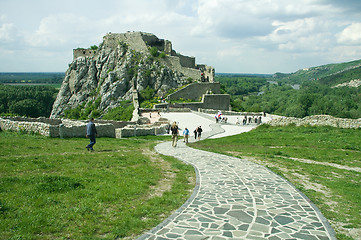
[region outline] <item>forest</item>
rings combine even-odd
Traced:
[[[223,92],[231,95],[231,102],[232,110],[243,112],[265,112],[282,116],[297,117],[301,118],[307,116],[324,114],[342,118],[361,118],[361,87],[334,87],[338,84],[361,79],[361,60],[351,62],[338,64],[331,64],[298,71],[291,74],[282,74],[278,73],[271,76],[245,76],[241,74],[225,75],[216,75],[216,81],[221,83]]]
[[[222,85],[223,92],[231,94],[231,102],[232,110],[242,112],[265,112],[282,116],[297,117],[301,118],[307,116],[324,114],[344,118],[361,118],[361,94],[360,87],[356,88],[346,87],[333,88],[330,86],[319,81],[307,81],[301,84],[298,90],[293,88],[291,84],[282,84],[273,82],[269,79],[249,78],[240,77],[226,78],[216,78]]]
[[[16,86],[6,85],[0,84],[0,116],[12,116],[17,115],[31,117],[49,117],[52,109],[52,106],[56,98],[57,92],[58,94],[58,89],[48,86]]]

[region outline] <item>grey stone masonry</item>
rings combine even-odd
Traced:
[[[86,127],[87,121],[82,120],[78,121],[66,119],[29,118],[16,117],[12,118],[0,118],[0,131],[11,131],[29,133],[33,133],[49,137],[59,137],[63,138],[80,137],[85,137]],[[95,120],[95,124],[98,132],[98,137],[106,137],[117,138],[134,136],[157,135],[165,134],[167,132],[168,122],[164,121],[156,122],[152,124],[144,124],[138,125],[134,122],[108,121]]]
[[[319,240],[336,239],[334,232],[326,220],[316,207],[301,193],[287,181],[264,167],[248,161],[237,158],[190,148],[180,142],[176,148],[172,147],[170,141],[156,145],[156,151],[162,154],[175,157],[194,166],[197,173],[197,184],[192,196],[177,212],[157,227],[143,235],[139,239],[161,240],[166,239],[220,239],[268,239],[272,240],[289,239]]]
[[[307,125],[316,126],[329,126],[343,128],[360,128],[361,126],[361,119],[336,118],[328,115],[312,115],[314,116],[309,116],[304,118],[284,117],[282,117],[272,120],[267,123],[268,124],[272,126],[286,126],[291,124],[295,124],[297,126]]]

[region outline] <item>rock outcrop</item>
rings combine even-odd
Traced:
[[[66,72],[62,85],[52,109],[51,118],[56,118],[63,117],[66,110],[92,105],[92,110],[97,112],[100,116],[113,108],[120,106],[120,102],[126,100],[133,100],[134,91],[140,92],[148,87],[154,90],[156,95],[160,97],[164,96],[170,89],[177,88],[187,83],[194,81],[213,81],[214,69],[205,65],[196,65],[194,57],[183,56],[175,52],[172,48],[171,42],[167,40],[159,39],[153,34],[138,32],[130,32],[121,34],[107,34],[103,39],[103,41],[96,50],[86,49],[76,49],[73,51],[74,57],[73,61]]]

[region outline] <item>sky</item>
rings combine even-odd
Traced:
[[[196,57],[196,63],[214,66],[217,73],[249,73],[272,74],[277,72],[290,73],[302,69],[332,63],[346,62],[361,59],[361,0],[181,0],[31,0],[0,0],[0,72],[65,72],[72,61],[72,50],[80,47],[85,48],[100,44],[107,33],[123,33],[129,31],[140,31],[155,34],[158,38],[170,40],[175,51],[184,55]]]

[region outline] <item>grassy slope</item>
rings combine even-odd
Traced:
[[[103,138],[99,138],[95,147],[96,151],[92,153],[86,151],[85,147],[88,143],[88,139],[54,139],[37,136],[22,135],[14,133],[0,132],[0,239],[111,239],[135,236],[157,225],[173,211],[181,206],[189,197],[194,186],[194,168],[169,157],[163,157],[152,150],[155,143],[155,138],[133,138],[124,140]]]
[[[361,175],[360,171],[361,167],[361,129],[341,129],[329,127],[270,127],[264,125],[254,130],[243,134],[220,139],[212,139],[199,142],[191,146],[210,151],[214,151],[230,155],[249,159],[269,168],[287,179],[303,192],[318,206],[337,232],[338,239],[358,239],[361,235],[349,234],[349,230],[356,231],[360,234],[361,224]],[[349,170],[341,169],[346,166]],[[328,164],[338,164],[332,166]]]

